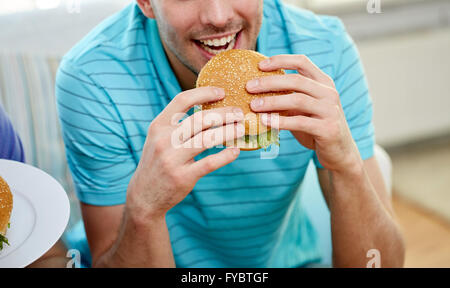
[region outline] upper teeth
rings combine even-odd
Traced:
[[[225,45],[233,40],[236,34],[234,34],[232,35],[218,39],[198,40],[202,43],[209,46],[221,46]]]

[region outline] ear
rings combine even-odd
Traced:
[[[137,3],[144,15],[149,18],[155,18],[153,9],[151,3],[152,0],[136,0]]]

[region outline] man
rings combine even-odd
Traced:
[[[6,159],[21,162],[25,162],[25,155],[21,140],[13,127],[10,120],[4,110],[2,105],[0,103],[0,159]],[[67,250],[61,240],[59,241],[42,256],[34,262],[27,266],[29,268],[54,268],[59,267],[61,268],[66,267],[67,260],[66,255]]]
[[[317,166],[320,183],[331,214],[333,253],[333,266],[338,267],[366,267],[368,250],[379,249],[383,267],[398,267],[403,265],[404,246],[373,151],[374,142],[371,101],[357,51],[339,20],[284,5],[278,0],[227,1],[223,0],[178,1],[174,0],[139,0],[102,23],[90,33],[63,58],[57,78],[56,90],[68,159],[80,201],[94,267],[301,267],[321,260],[316,237],[296,192],[311,158]],[[178,128],[187,129],[193,120],[191,108],[195,105],[223,99],[223,90],[212,87],[194,89],[197,74],[211,56],[226,41],[236,42],[236,48],[256,50],[272,58],[266,63],[260,63],[260,70],[288,69],[294,72],[281,77],[262,78],[247,84],[248,92],[275,91],[295,91],[295,93],[253,102],[251,107],[256,112],[289,110],[289,116],[276,118],[269,125],[277,125],[281,128],[279,156],[271,160],[259,158],[259,151],[241,152],[233,148],[175,148],[169,141]],[[215,128],[203,123],[198,134],[187,130],[193,141],[200,135],[228,136],[225,132],[242,126],[242,116],[237,113],[234,119]],[[190,115],[179,124],[172,117],[186,111]],[[221,116],[232,109],[214,111]]]

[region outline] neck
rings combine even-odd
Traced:
[[[164,42],[165,41],[162,41],[163,46],[171,67],[177,79],[182,90],[183,91],[189,90],[195,88],[195,84],[197,79],[197,75],[194,73],[183,64],[166,46]]]

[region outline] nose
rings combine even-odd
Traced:
[[[217,27],[223,27],[227,25],[233,17],[234,11],[230,0],[206,0],[201,12],[200,19],[203,25],[211,25]]]

